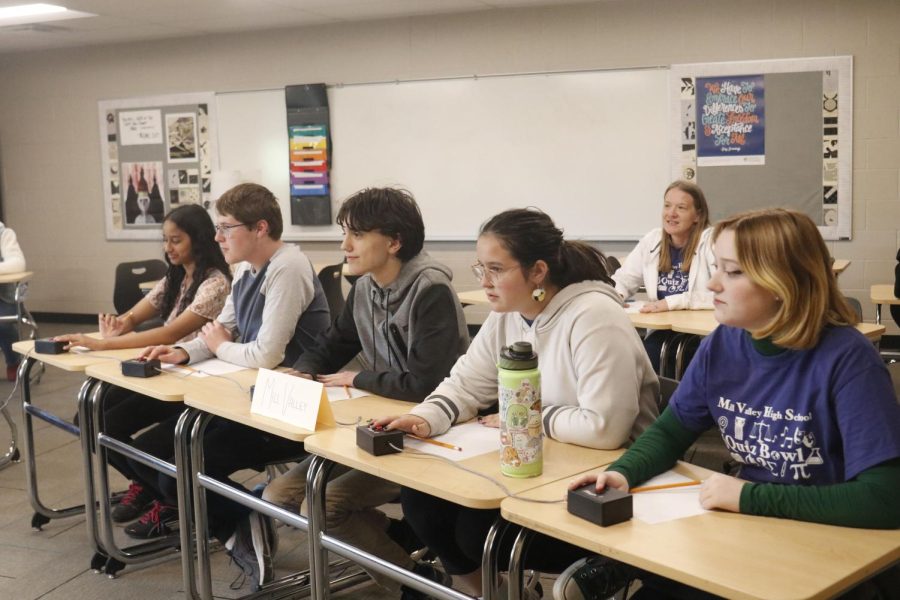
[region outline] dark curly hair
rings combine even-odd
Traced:
[[[163,221],[170,221],[191,239],[191,252],[195,267],[193,280],[177,309],[179,315],[192,302],[199,287],[212,271],[217,270],[231,281],[231,272],[218,244],[215,240],[215,229],[211,217],[200,205],[188,204],[171,210]],[[169,265],[166,275],[166,287],[160,306],[160,314],[165,320],[173,309],[185,275],[184,266],[172,265],[167,256],[163,256]]]

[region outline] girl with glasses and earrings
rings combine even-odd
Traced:
[[[513,209],[494,216],[482,226],[476,249],[478,260],[473,267],[493,309],[465,355],[460,357],[449,375],[425,401],[403,416],[378,419],[378,424],[427,437],[445,433],[454,423],[462,423],[495,406],[498,396],[497,363],[501,347],[520,341],[530,342],[538,356],[542,379],[542,418],[545,434],[558,441],[605,449],[619,448],[637,437],[657,416],[658,380],[606,271],[603,253],[582,242],[567,241],[548,215],[536,209]],[[404,514],[422,541],[439,556],[448,573],[456,577],[467,592],[481,595],[481,553],[488,530],[500,511],[470,509],[417,491],[403,489],[401,496]],[[582,552],[557,542],[551,552],[532,551],[530,555],[560,569]],[[425,596],[406,588],[402,597],[409,600]],[[498,426],[497,414],[481,420],[487,426]],[[548,564],[528,566],[547,570]],[[544,539],[538,546],[552,543]]]

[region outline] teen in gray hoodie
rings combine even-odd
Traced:
[[[461,305],[451,285],[451,270],[423,253],[424,225],[418,207],[409,192],[388,188],[371,188],[356,194],[344,202],[336,219],[345,232],[341,246],[350,275],[358,275],[342,312],[293,366],[300,376],[310,377],[330,386],[350,385],[385,397],[420,402],[447,376],[458,357],[466,352],[469,340]],[[418,568],[406,549],[396,540],[402,539],[404,523],[388,519],[377,507],[400,497],[400,485],[338,465],[333,469],[326,493],[326,516],[328,533],[407,569]],[[254,584],[263,584],[272,578],[272,553],[274,529],[256,512],[250,517],[249,526],[239,527],[231,554],[245,568]],[[291,510],[305,512],[305,489],[309,458],[269,484],[262,498]],[[388,589],[399,591],[399,584],[373,572],[374,580]],[[362,368],[341,371],[352,360]]]

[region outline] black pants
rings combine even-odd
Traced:
[[[213,418],[208,425],[204,436],[205,472],[209,476],[240,490],[247,491],[241,484],[229,478],[232,473],[245,469],[262,470],[268,463],[296,461],[305,455],[302,443],[296,442],[221,418]],[[250,509],[212,492],[206,496],[210,531],[218,539],[224,543],[231,536],[238,521],[250,513]],[[135,441],[135,446],[162,459],[174,462],[174,434],[178,415],[163,422],[142,434]],[[177,500],[177,487],[174,478],[133,461],[129,462],[140,483],[155,491],[164,503],[174,505]],[[167,454],[157,454],[163,446],[167,448]]]
[[[441,559],[441,563],[450,575],[459,575],[473,572],[480,567],[485,543],[489,529],[500,514],[499,510],[483,510],[468,508],[412,489],[401,488],[401,500],[404,516],[422,542]],[[583,549],[537,533],[532,539],[524,562],[526,568],[548,572],[560,572],[573,562],[589,554]],[[506,569],[514,536],[506,535],[500,542],[500,569]]]
[[[173,417],[177,417],[184,409],[182,402],[166,402],[142,395],[120,387],[112,386],[108,391],[105,399],[103,419],[103,429],[106,434],[120,442],[132,443],[132,437],[140,431]],[[108,450],[108,463],[129,479],[136,480],[137,475],[131,467],[131,463],[120,453]],[[152,453],[157,457],[159,452],[172,452],[172,444],[166,446],[156,447]]]

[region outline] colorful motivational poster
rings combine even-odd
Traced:
[[[696,78],[697,142],[697,158],[699,166],[748,165],[765,165],[765,124],[764,79],[762,75],[753,76]]]

